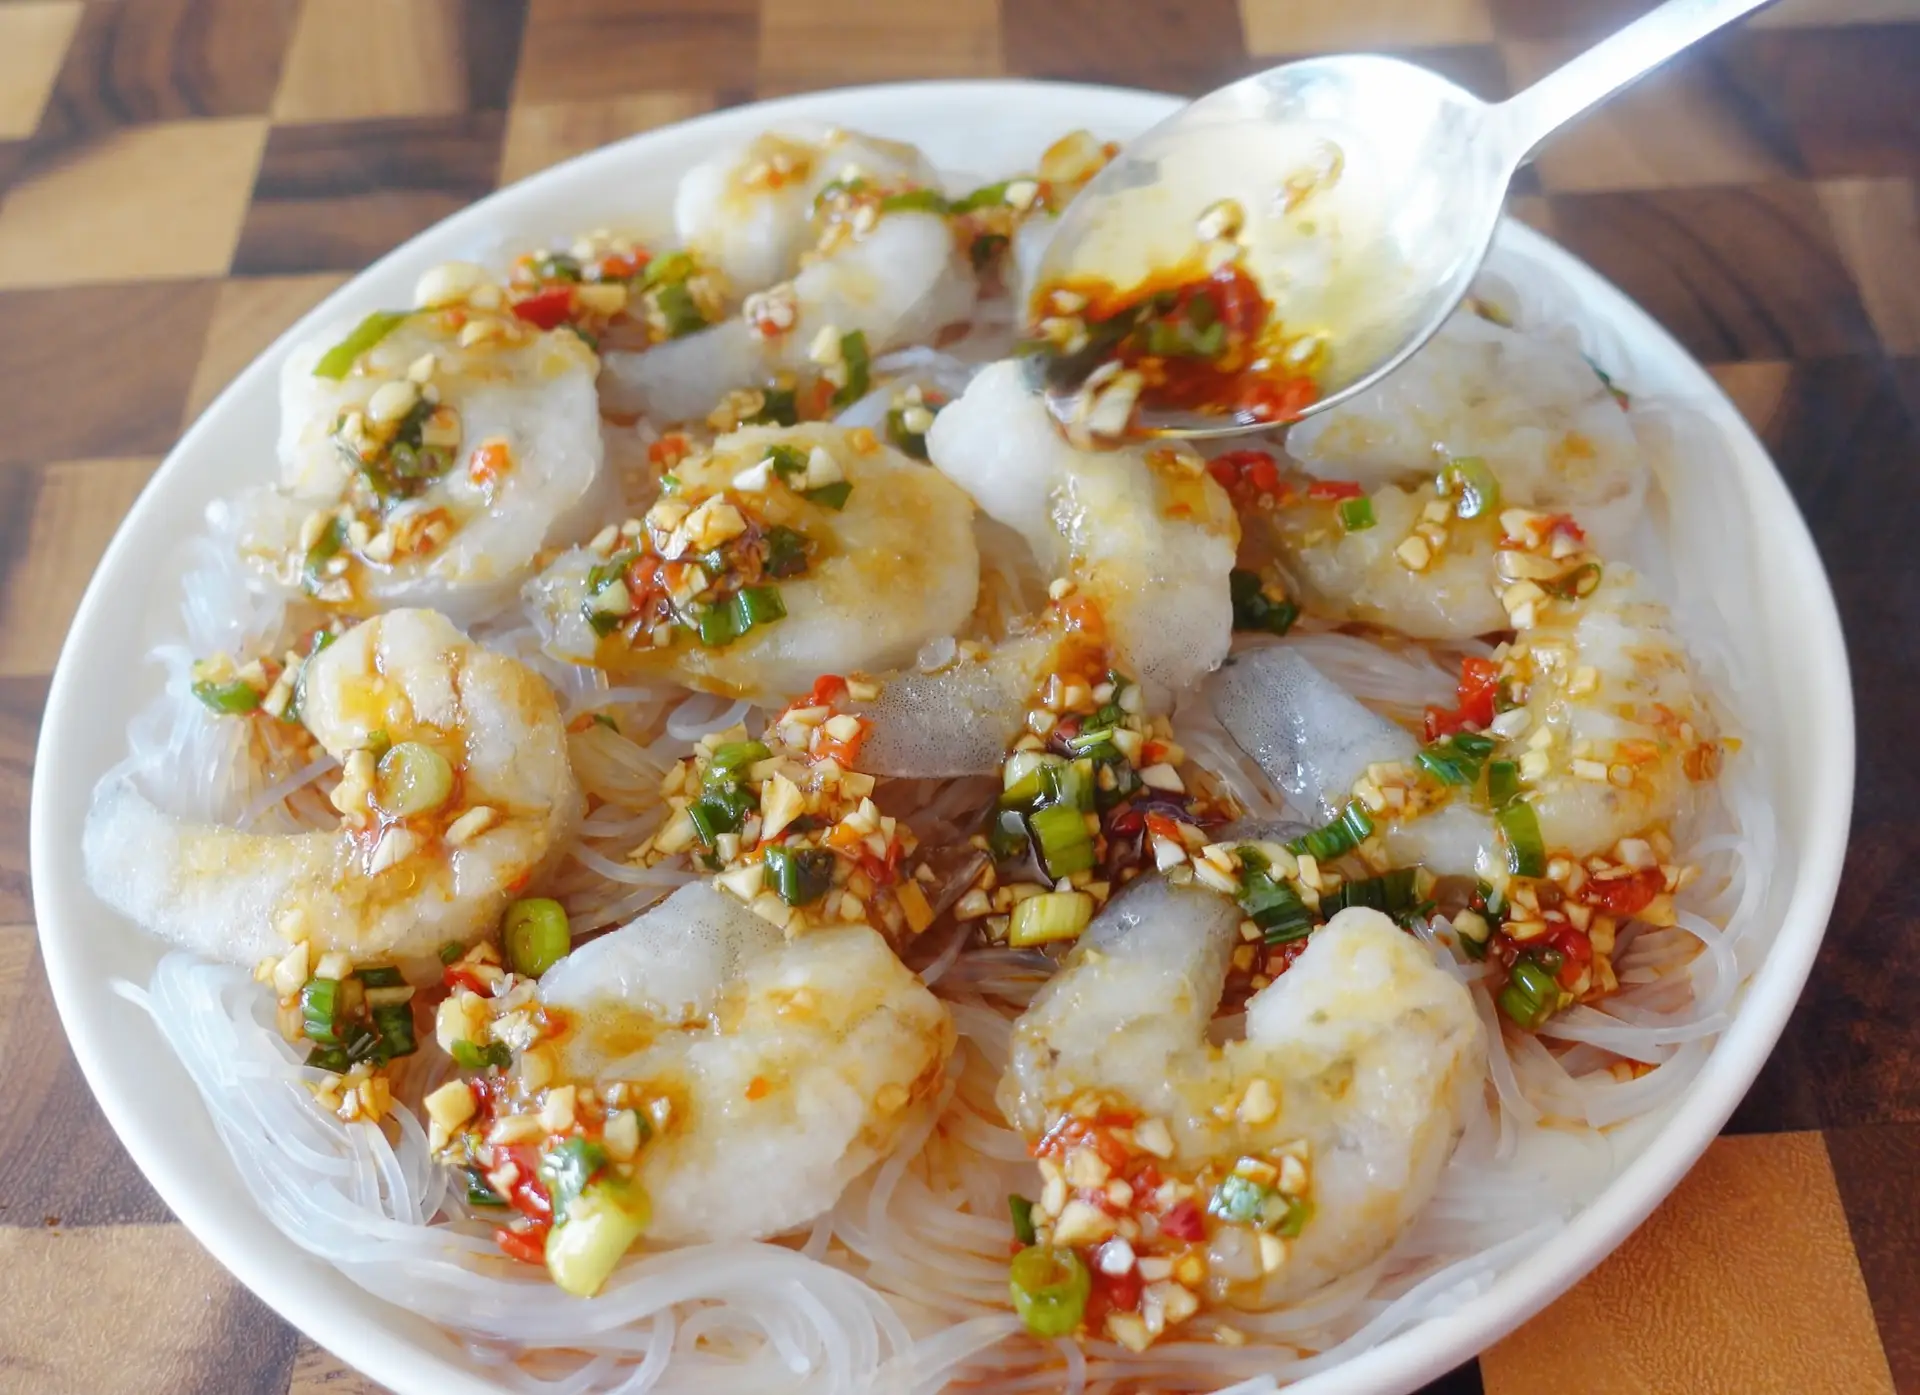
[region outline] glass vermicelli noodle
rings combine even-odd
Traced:
[[[176,946],[126,997],[148,1011],[191,1076],[250,1197],[285,1236],[371,1293],[443,1328],[502,1388],[532,1392],[1272,1391],[1461,1307],[1554,1238],[1700,1071],[1762,958],[1782,887],[1767,730],[1747,705],[1751,557],[1686,547],[1687,533],[1747,507],[1703,420],[1636,387],[1632,362],[1539,266],[1499,251],[1454,320],[1388,381],[1286,433],[1195,448],[1058,430],[1009,357],[1105,353],[1083,424],[1125,426],[1134,396],[1230,388],[1280,413],[1311,385],[1260,381],[1277,348],[1225,243],[1200,281],[1102,297],[1026,283],[1055,217],[1113,150],[1078,132],[993,184],[955,188],[913,147],[851,131],[795,126],[725,149],[686,176],[666,240],[607,230],[427,272],[411,304],[327,324],[287,362],[277,455],[182,548],[174,620],[154,635],[166,685],[95,794],[85,845],[101,899]]]

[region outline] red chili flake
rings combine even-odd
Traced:
[[[849,690],[847,682],[842,676],[828,674],[816,679],[805,706],[833,706],[846,698]]]
[[[1160,1230],[1172,1239],[1190,1242],[1197,1242],[1205,1237],[1204,1216],[1199,1206],[1193,1200],[1181,1200],[1161,1217]]]
[[[1553,931],[1546,938],[1546,942],[1563,955],[1563,964],[1556,978],[1560,987],[1570,991],[1591,963],[1593,955],[1591,942],[1587,935],[1568,924]]]
[[[568,285],[553,287],[512,303],[513,313],[519,318],[544,330],[552,330],[566,320],[571,311],[573,293]]]
[[[545,1241],[548,1228],[544,1226],[524,1231],[509,1227],[498,1227],[494,1233],[494,1238],[501,1251],[514,1260],[531,1265],[543,1265],[545,1260]]]
[[[1236,406],[1259,421],[1281,423],[1296,420],[1319,396],[1317,387],[1310,378],[1299,377],[1277,382],[1263,379],[1253,382],[1244,391]]]
[[[1451,711],[1433,707],[1425,709],[1426,738],[1431,741],[1469,727],[1483,729],[1492,722],[1499,679],[1499,665],[1491,660],[1469,657],[1463,659],[1457,693],[1457,707]]]
[[[1666,889],[1665,874],[1656,867],[1642,870],[1628,877],[1603,880],[1589,880],[1586,886],[1584,899],[1605,913],[1623,918],[1632,916],[1641,911]]]

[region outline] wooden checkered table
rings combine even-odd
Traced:
[[[167,1212],[105,1125],[67,1050],[36,954],[27,876],[26,813],[33,744],[52,666],[80,591],[121,515],[181,430],[254,353],[331,288],[397,242],[504,183],[607,140],[714,108],[798,90],[899,78],[1022,75],[1198,92],[1284,57],[1363,48],[1403,53],[1497,99],[1646,6],[1639,0],[638,0],[0,0],[0,1061],[0,1391],[51,1395],[309,1395],[375,1388],[294,1332],[220,1269]],[[1920,1392],[1920,1015],[1909,979],[1920,980],[1920,579],[1920,0],[1785,0],[1567,132],[1523,179],[1514,208],[1620,285],[1707,363],[1766,440],[1823,548],[1853,645],[1862,755],[1851,856],[1822,959],[1775,1055],[1727,1131],[1664,1207],[1586,1281],[1532,1323],[1432,1389],[1498,1395],[1649,1395],[1653,1392]]]

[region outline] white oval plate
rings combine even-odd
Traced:
[[[290,343],[317,323],[409,301],[414,280],[426,266],[607,226],[663,221],[680,173],[724,142],[791,119],[822,119],[919,144],[942,170],[996,176],[1028,166],[1048,142],[1076,126],[1124,140],[1172,111],[1175,98],[1119,89],[1016,82],[903,84],[815,94],[740,108],[633,138],[542,173],[480,202],[397,249],[326,301],[250,366],[180,441],[120,527],[81,603],[52,684],[36,758],[31,814],[31,874],[44,963],[74,1051],[110,1122],[166,1204],[227,1268],[289,1321],[364,1373],[406,1395],[479,1395],[497,1388],[464,1350],[431,1325],[373,1297],[284,1238],[250,1201],[186,1075],[145,1013],[110,989],[115,978],[146,983],[162,947],[104,908],[87,890],[79,851],[83,817],[94,782],[122,754],[127,721],[159,689],[158,667],[129,661],[179,622],[172,565],[179,540],[200,530],[205,503],[272,472],[277,371]],[[1794,862],[1794,886],[1771,949],[1696,1081],[1658,1126],[1615,1140],[1624,1159],[1617,1177],[1546,1246],[1463,1306],[1293,1387],[1297,1395],[1406,1391],[1484,1349],[1577,1281],[1649,1214],[1711,1141],[1771,1050],[1808,973],[1839,879],[1851,805],[1854,753],[1853,714],[1843,643],[1831,593],[1806,528],[1764,450],[1705,372],[1649,317],[1589,269],[1526,228],[1508,225],[1501,244],[1550,269],[1584,319],[1621,347],[1635,387],[1687,400],[1718,434],[1750,504],[1750,525],[1769,558],[1754,609],[1766,622],[1749,640],[1780,711],[1774,728],[1797,732],[1775,780],[1782,849]]]

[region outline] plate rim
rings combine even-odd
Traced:
[[[223,1267],[295,1328],[370,1377],[397,1390],[485,1395],[498,1389],[424,1343],[403,1343],[357,1324],[350,1299],[313,1291],[307,1271],[316,1266],[348,1285],[352,1281],[294,1245],[256,1204],[219,1203],[195,1184],[158,1138],[136,1123],[129,1089],[116,1075],[102,1034],[90,1024],[83,936],[71,932],[92,899],[81,876],[73,886],[77,848],[59,848],[50,834],[61,753],[80,741],[74,649],[110,601],[104,581],[143,528],[134,526],[209,430],[287,342],[349,306],[421,243],[484,226],[490,213],[602,163],[614,168],[638,146],[795,119],[835,119],[832,108],[848,101],[934,103],[945,100],[1097,99],[1137,106],[1145,126],[1183,99],[1146,89],[1014,78],[882,83],[820,90],[715,111],[623,138],[526,176],[424,229],[355,274],[260,352],[183,432],[116,529],[81,598],[51,679],[34,758],[29,815],[29,865],[37,939],[56,1009],[81,1072],[123,1147],[181,1224]],[[1287,1388],[1301,1395],[1361,1390],[1397,1395],[1462,1363],[1528,1320],[1601,1262],[1665,1199],[1711,1142],[1766,1062],[1805,986],[1837,893],[1853,808],[1856,720],[1845,640],[1832,587],[1807,525],[1771,455],[1711,376],[1649,313],[1568,251],[1508,217],[1500,239],[1587,282],[1586,292],[1639,319],[1662,353],[1684,367],[1700,410],[1733,451],[1757,456],[1767,469],[1748,471],[1770,524],[1785,515],[1792,525],[1768,534],[1768,546],[1813,586],[1800,599],[1819,623],[1804,656],[1824,687],[1822,716],[1837,758],[1820,763],[1808,798],[1834,816],[1814,820],[1814,836],[1798,847],[1798,879],[1773,943],[1745,986],[1735,1019],[1718,1037],[1679,1109],[1545,1247],[1515,1264],[1443,1320],[1428,1319]],[[354,1285],[359,1300],[390,1306]]]

